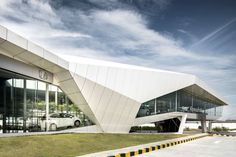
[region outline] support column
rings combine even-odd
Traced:
[[[27,118],[26,111],[26,79],[24,79],[24,91],[23,102],[24,100],[23,105],[23,132],[26,132],[27,128],[26,127],[26,122]]]
[[[208,126],[208,131],[211,132],[212,132],[212,121],[209,121]]]
[[[201,123],[202,133],[206,133],[207,132],[206,121],[206,116],[207,115],[203,114],[201,116]]]
[[[193,109],[193,94],[191,97],[192,100],[191,101],[191,106]]]
[[[181,116],[181,121],[178,132],[179,134],[183,134],[184,129],[187,117],[187,114],[183,114],[182,118]]]
[[[214,115],[216,116],[217,115],[216,112],[216,107],[214,107]]]
[[[156,102],[156,98],[155,97],[155,102],[154,109],[154,113],[157,114],[157,109],[156,104],[157,106]]]
[[[65,98],[66,108],[66,112],[67,114],[69,109],[68,102],[68,98],[65,94]]]
[[[55,94],[55,101],[56,109],[56,113],[58,113],[58,89],[56,89]],[[58,88],[57,86],[56,88]]]
[[[49,117],[49,86],[47,82],[46,85],[46,91],[45,96],[46,110],[46,131],[50,130],[49,129],[48,121]]]
[[[176,103],[178,103],[177,96],[177,91],[174,93],[176,93],[175,96],[175,110],[177,113],[177,108],[178,104]]]
[[[3,101],[3,106],[4,104],[3,111],[3,125],[2,123],[3,127],[2,125],[3,129],[2,127],[3,133],[7,133],[6,124],[7,111],[6,98],[6,81],[5,79],[3,90],[4,90],[3,93],[4,100]]]

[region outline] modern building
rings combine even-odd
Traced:
[[[47,122],[50,118],[48,114],[56,112],[64,112],[72,114],[82,114],[91,126],[78,128],[82,131],[95,132],[118,133],[128,133],[132,126],[138,126],[143,124],[152,123],[162,126],[163,131],[172,131],[183,132],[185,120],[202,120],[203,129],[205,120],[214,120],[220,117],[222,112],[222,107],[228,104],[203,82],[195,76],[187,74],[116,63],[78,57],[76,62],[71,62],[64,59],[27,40],[4,27],[0,26],[0,117],[2,120],[2,126],[3,132],[16,132],[21,129],[25,131],[29,122],[39,124],[42,116],[46,114]],[[21,121],[23,126],[18,128]]]

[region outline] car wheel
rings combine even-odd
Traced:
[[[57,125],[55,124],[51,124],[49,128],[50,131],[56,131],[57,129]]]
[[[74,123],[75,128],[76,127],[79,127],[80,125],[80,121],[78,120],[77,119]]]

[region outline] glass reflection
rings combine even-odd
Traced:
[[[46,83],[41,81],[24,78],[11,72],[6,71],[0,69],[0,133],[11,133],[24,132],[41,131],[45,131],[45,123],[46,105],[45,101],[46,93]],[[94,124],[79,110],[78,106],[73,103],[58,87],[53,85],[49,85],[49,122],[50,126],[52,123],[58,125],[56,128],[61,129],[65,129],[73,127],[77,127]],[[58,117],[51,116],[55,113],[59,115]]]
[[[209,116],[221,116],[223,107],[209,100],[203,99],[197,96],[187,92],[182,89],[182,90],[177,91],[160,97],[155,99],[153,99],[142,104],[137,115],[137,117],[141,117],[158,114],[162,113],[173,112],[177,111],[178,112],[197,113],[201,114],[205,114]]]

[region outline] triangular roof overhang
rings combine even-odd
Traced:
[[[182,89],[180,90],[182,90],[201,99],[206,101],[209,102],[219,105],[219,106],[228,105],[228,104],[221,99],[220,99],[212,94],[212,93],[209,92],[205,89],[196,84],[192,84],[194,85],[191,85]]]

